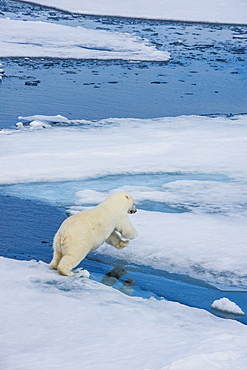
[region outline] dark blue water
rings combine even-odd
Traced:
[[[122,61],[68,60],[21,58],[2,59],[5,76],[0,86],[0,128],[13,126],[18,120],[18,116],[38,114],[51,115],[61,114],[70,119],[99,119],[113,117],[155,118],[153,117],[199,114],[232,114],[247,113],[246,98],[247,93],[246,40],[234,37],[247,33],[247,27],[241,26],[198,24],[179,22],[168,22],[102,17],[91,17],[52,10],[43,7],[10,1],[0,1],[0,16],[14,19],[47,21],[72,26],[82,26],[90,28],[133,33],[141,37],[145,37],[159,49],[171,52],[172,59],[168,62],[147,63],[130,63]]]

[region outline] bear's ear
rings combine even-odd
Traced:
[[[130,200],[129,196],[127,195],[125,195],[126,199]]]

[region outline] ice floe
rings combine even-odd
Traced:
[[[238,315],[244,315],[244,313],[240,307],[234,302],[231,301],[227,298],[223,297],[222,299],[216,300],[212,303],[211,308],[216,309],[220,311],[223,311],[228,313],[232,313]]]
[[[144,40],[137,36],[126,33],[87,29],[83,27],[74,27],[39,21],[23,21],[0,18],[0,26],[4,31],[1,36],[0,41],[0,57],[41,57],[64,58],[87,59],[121,60],[140,61],[166,61],[170,59],[170,53],[159,50],[147,40]]]
[[[191,0],[187,0],[186,3],[182,0],[135,0],[134,2],[131,0],[104,0],[106,1],[96,0],[93,1],[87,0],[82,1],[78,0],[66,1],[68,0],[33,0],[34,3],[44,5],[71,12],[85,14],[109,16],[116,16],[138,18],[142,18],[185,21],[223,23],[227,23],[246,24],[247,5],[246,1],[236,0],[203,0],[197,1]]]
[[[100,202],[113,192],[120,191],[129,191],[136,200],[139,211],[132,219],[140,236],[121,252],[105,244],[97,253],[110,255],[116,258],[122,258],[132,263],[147,265],[172,272],[178,272],[217,283],[240,286],[246,286],[245,246],[247,237],[246,230],[246,209],[247,199],[246,190],[247,168],[245,159],[247,155],[247,116],[223,117],[216,118],[197,116],[170,117],[155,119],[111,119],[99,121],[76,121],[53,117],[34,116],[24,117],[23,122],[34,121],[38,118],[49,125],[49,129],[36,130],[27,126],[21,130],[15,129],[2,132],[0,136],[0,163],[2,170],[1,181],[3,193],[21,196],[28,199],[38,199],[65,207],[72,213]],[[56,120],[63,121],[53,125]]]
[[[215,317],[206,311],[163,300],[147,299],[131,297],[109,287],[86,278],[71,278],[60,276],[43,262],[27,261],[17,261],[0,257],[0,297],[2,304],[1,312],[2,320],[1,329],[2,349],[1,360],[2,368],[8,370],[12,369],[39,370],[54,368],[79,370],[82,366],[87,369],[99,368],[103,370],[126,369],[173,369],[204,370],[220,368],[229,369],[244,369],[246,364],[246,327],[240,323]]]

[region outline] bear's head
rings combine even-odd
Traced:
[[[127,212],[130,214],[136,213],[137,211],[133,197],[130,194],[126,193],[125,194],[125,198],[130,202],[130,206]]]
[[[112,202],[117,205],[117,207],[122,209],[126,211],[130,214],[136,213],[137,211],[133,197],[129,194],[124,192],[119,192],[110,196],[106,201],[109,202],[109,201]]]

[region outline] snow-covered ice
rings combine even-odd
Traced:
[[[149,119],[109,119],[98,121],[68,121],[75,127],[58,127],[40,132],[26,130],[22,131],[16,130],[5,131],[1,131],[2,173],[1,184],[35,181],[51,181],[85,179],[91,177],[127,173],[183,172],[192,173],[223,174],[240,180],[247,178],[247,169],[245,158],[247,153],[246,140],[246,132],[247,116],[237,116],[233,119],[221,117],[215,118],[196,116],[182,116],[178,117]],[[39,161],[39,167],[35,164]],[[11,148],[11,152],[6,148]],[[81,126],[77,127],[80,122]]]
[[[240,307],[235,303],[231,301],[227,298],[223,297],[223,298],[214,301],[211,306],[214,309],[216,309],[220,311],[224,311],[229,313],[233,313],[237,315],[243,315],[244,313]]]
[[[109,370],[117,369],[188,370],[231,369],[235,368],[244,369],[246,364],[246,343],[247,329],[241,323],[218,318],[203,310],[187,307],[175,302],[160,300],[129,297],[112,288],[85,278],[73,279],[59,275],[42,262],[28,261],[17,261],[0,258],[0,267],[1,327],[1,353],[0,358],[1,368],[5,370],[19,370],[68,369],[79,370],[83,368]]]
[[[61,124],[52,125],[53,117],[42,118],[51,127],[41,130],[28,126],[21,129],[3,130],[0,136],[0,164],[2,169],[1,182],[3,192],[34,199],[40,199],[69,208],[73,212],[98,203],[113,192],[124,190],[130,192],[140,206],[147,201],[153,204],[167,205],[174,213],[141,210],[131,219],[139,232],[139,237],[131,243],[128,248],[118,251],[106,245],[100,248],[97,253],[106,253],[133,263],[148,265],[173,272],[185,273],[191,276],[223,284],[247,286],[246,273],[245,248],[247,236],[246,223],[246,213],[247,195],[246,190],[247,168],[245,159],[247,155],[247,116],[242,115],[231,118],[217,117],[187,116],[153,119],[111,119],[99,121],[66,121],[66,117]],[[166,175],[166,181],[161,179],[152,185],[152,177],[154,173]],[[23,118],[23,122],[35,120],[37,116]],[[86,181],[94,181],[91,185]]]
[[[0,39],[0,57],[46,57],[59,58],[92,59],[116,60],[147,61],[167,61],[170,57],[170,53],[159,50],[147,41],[142,39],[137,36],[126,33],[87,29],[83,27],[74,27],[39,21],[25,21],[0,18],[0,28],[4,30]]]
[[[32,3],[40,4],[72,12],[85,14],[98,15],[106,15],[126,17],[159,19],[201,22],[227,23],[246,24],[247,4],[247,0],[201,0],[197,1],[193,0],[175,0],[171,1],[167,0],[116,0],[84,0],[83,2],[79,0],[33,0]]]

